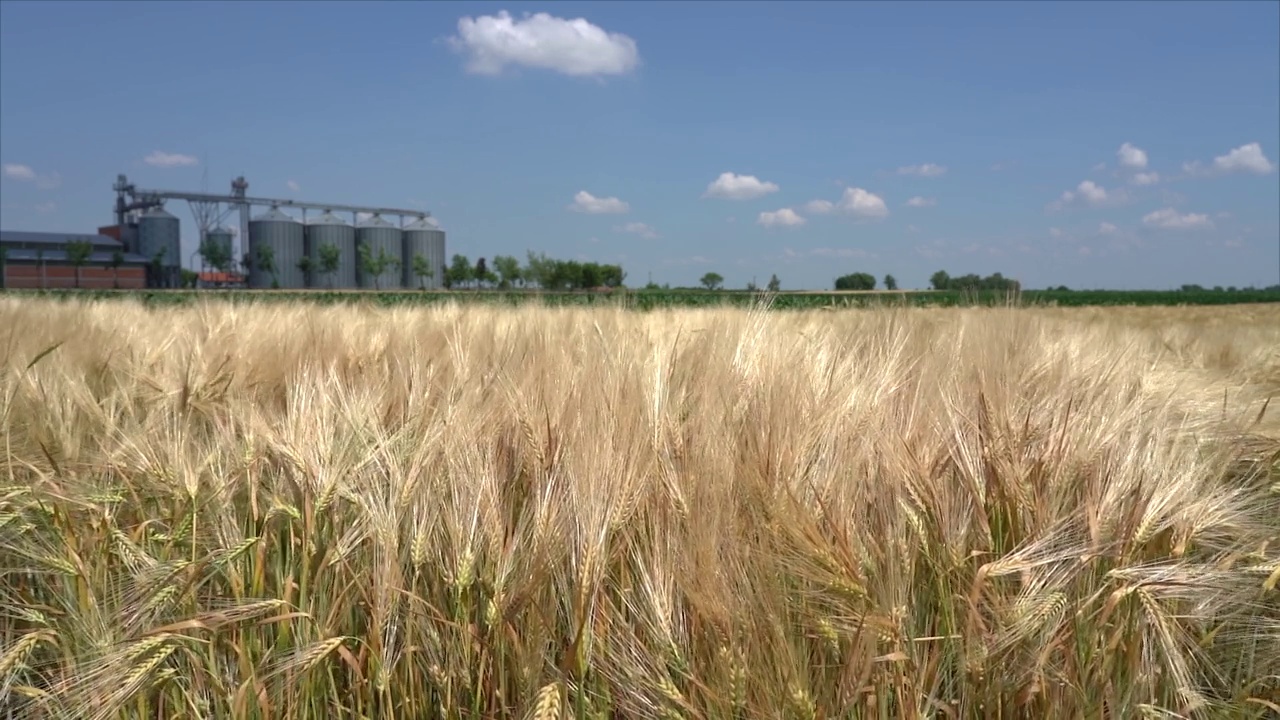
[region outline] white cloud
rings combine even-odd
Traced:
[[[896,171],[900,175],[916,175],[924,177],[938,177],[942,175],[947,171],[946,167],[930,163],[925,164],[901,167]]]
[[[1121,166],[1134,169],[1145,169],[1148,164],[1148,157],[1145,151],[1132,145],[1126,141],[1119,149],[1117,153]]]
[[[1054,227],[1050,227],[1049,232],[1050,236],[1056,239],[1064,237],[1064,232],[1060,228]]]
[[[634,234],[646,239],[654,239],[659,236],[654,229],[645,223],[639,222],[633,222],[614,229],[615,231]]]
[[[783,208],[779,210],[768,212],[761,212],[758,217],[757,223],[766,227],[773,227],[782,226],[791,227],[803,225],[807,222],[806,219],[799,215],[789,208]]]
[[[2,167],[4,176],[15,179],[25,181],[34,181],[37,177],[35,172],[30,166],[19,164],[4,164]]]
[[[936,199],[917,196],[909,199],[906,204],[911,207],[921,208],[926,207],[931,207],[936,205]]]
[[[1136,173],[1130,180],[1130,182],[1136,185],[1143,186],[1152,185],[1158,183],[1160,179],[1159,173],[1155,172],[1151,172],[1149,173]]]
[[[1183,171],[1190,175],[1205,176],[1227,174],[1235,172],[1248,172],[1256,174],[1267,174],[1274,170],[1276,166],[1265,156],[1259,143],[1253,142],[1238,147],[1221,156],[1216,156],[1210,168],[1198,161],[1183,163]]]
[[[198,164],[197,158],[188,155],[173,153],[168,153],[157,150],[151,153],[144,158],[145,163],[152,166],[165,168],[191,166]]]
[[[1090,180],[1084,180],[1075,189],[1063,192],[1059,199],[1050,204],[1049,209],[1057,210],[1072,204],[1084,204],[1097,207],[1119,203],[1127,198],[1123,191],[1110,191]]]
[[[708,185],[703,197],[708,197],[735,200],[744,200],[755,199],[771,193],[777,192],[780,188],[775,183],[763,181],[752,175],[740,175],[730,172],[724,172],[715,180]]]
[[[461,18],[458,22],[458,35],[448,39],[451,47],[467,56],[467,70],[473,74],[496,75],[509,65],[549,70],[572,76],[620,75],[633,71],[640,62],[636,41],[624,34],[608,32],[582,18],[564,19],[546,13],[526,14],[515,20],[506,10],[494,15]]]
[[[584,190],[577,193],[574,197],[574,202],[568,208],[576,212],[591,214],[614,214],[625,213],[629,211],[629,204],[616,197],[598,198]]]
[[[1191,213],[1180,215],[1174,208],[1168,207],[1148,214],[1143,217],[1143,223],[1149,226],[1167,229],[1185,229],[1214,227],[1207,214],[1199,214]]]
[[[1105,235],[1113,234],[1117,232],[1118,229],[1116,225],[1106,222],[1101,222],[1099,228],[1099,233]]]
[[[839,204],[841,210],[861,217],[882,218],[889,214],[885,201],[879,196],[857,187],[851,187],[845,189]]]
[[[300,191],[300,186],[296,181],[292,180],[288,180],[286,183],[287,188],[292,191],[296,192]]]
[[[56,203],[52,201],[41,203],[34,206],[35,211],[42,214],[47,214],[55,211],[57,207]]]
[[[818,199],[808,202],[805,206],[805,210],[811,214],[831,214],[835,209],[835,205],[831,201]]]

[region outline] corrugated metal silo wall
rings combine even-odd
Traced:
[[[162,287],[178,287],[180,279],[178,270],[181,263],[179,240],[180,236],[180,222],[178,218],[166,212],[144,214],[138,222],[138,246],[141,254],[151,260],[163,250],[160,272],[157,274],[154,268],[148,268],[148,281],[151,286]]]
[[[304,274],[296,265],[304,255],[304,226],[295,221],[264,220],[249,222],[249,254],[255,261],[250,265],[249,286],[256,289],[273,288],[273,279],[281,289],[296,289],[305,287]],[[260,246],[270,247],[273,254],[274,275],[263,270],[256,261]]]
[[[355,230],[352,226],[344,224],[315,224],[307,227],[307,240],[308,250],[314,270],[312,274],[312,287],[321,288],[348,289],[357,288],[357,259],[355,247]],[[339,249],[339,269],[330,277],[320,272],[320,246],[333,245]]]
[[[429,286],[435,289],[443,288],[444,270],[446,266],[446,255],[445,234],[444,230],[432,230],[428,246],[428,256],[433,268],[433,277]]]
[[[356,233],[357,247],[368,246],[371,253],[376,257],[383,250],[392,258],[402,262],[401,230],[391,226],[367,226],[357,228]],[[376,280],[372,277],[367,277],[357,259],[359,287],[364,288],[393,289],[402,287],[400,270],[390,267]]]
[[[431,236],[432,231],[424,228],[416,228],[403,230],[403,253],[401,270],[402,283],[405,288],[417,288],[422,287],[433,288],[435,277],[440,274],[440,270],[433,263],[430,252]],[[431,270],[431,277],[420,277],[416,272],[416,259],[419,255],[424,259]]]

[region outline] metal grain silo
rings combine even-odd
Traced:
[[[305,234],[303,225],[292,217],[274,208],[248,222],[248,254],[250,258],[249,287],[256,289],[276,287],[290,289],[305,287],[304,273],[298,268],[298,263],[305,254]],[[267,266],[263,259],[268,259],[272,262]]]
[[[435,220],[429,217],[425,217],[405,227],[403,234],[402,282],[404,287],[435,289],[442,286],[445,257],[444,232],[439,227]],[[415,272],[415,256],[422,256],[431,272],[431,277],[421,278]]]
[[[355,228],[327,210],[325,213],[310,221],[306,229],[308,251],[313,268],[309,287],[322,288],[347,289],[357,288],[357,260],[355,244]],[[335,272],[329,274],[323,273],[321,264],[322,248],[332,246],[338,248],[338,266]]]
[[[180,281],[179,270],[181,263],[180,240],[180,222],[177,217],[167,212],[161,207],[154,207],[143,214],[138,220],[137,243],[140,254],[153,261],[159,260],[159,269],[154,267],[154,262],[148,268],[150,285],[161,287],[177,287]]]
[[[376,214],[360,224],[356,230],[357,264],[359,284],[360,288],[394,289],[402,287],[400,268],[403,260],[403,250],[401,241],[402,231]],[[365,248],[375,258],[384,255],[395,262],[387,266],[377,278],[369,276],[358,259]]]

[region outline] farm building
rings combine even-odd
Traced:
[[[108,289],[115,288],[136,289],[147,287],[147,258],[128,251],[120,241],[107,235],[18,231],[0,231],[0,287],[11,289],[42,289],[65,288]],[[68,249],[77,243],[88,243],[90,250],[79,268],[74,265]]]

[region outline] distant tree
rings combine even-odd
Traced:
[[[477,288],[481,287],[484,282],[488,279],[489,273],[485,258],[479,257],[476,263],[473,276],[477,284]]]
[[[199,277],[197,272],[184,268],[180,268],[180,285],[184,288],[195,288]]]
[[[778,292],[780,289],[780,282],[776,274],[773,274],[767,286],[768,292]]]
[[[521,270],[518,259],[514,257],[497,255],[493,259],[493,265],[500,277],[500,287],[504,289],[511,287],[512,284],[518,282],[521,278]]]
[[[258,270],[271,276],[273,287],[278,287],[278,281],[276,275],[277,271],[273,248],[265,244],[260,244],[256,247],[254,260]]]
[[[895,276],[887,273],[883,280],[886,290],[894,291],[898,290],[898,287]]]
[[[214,268],[220,272],[226,273],[230,271],[232,256],[229,244],[210,241],[206,239],[199,248],[199,253],[207,265]]]
[[[319,247],[317,251],[319,262],[319,271],[328,278],[329,289],[333,289],[333,279],[339,268],[341,255],[340,250],[336,245],[330,244],[324,244]]]
[[[359,248],[359,258],[362,269],[366,276],[373,278],[374,290],[380,290],[380,280],[386,270],[400,267],[400,260],[388,252],[385,247],[380,247],[376,255],[368,244],[361,244]]]
[[[752,280],[748,282],[745,289],[749,292],[758,292],[758,288],[756,284],[754,277]]]
[[[164,277],[163,268],[163,261],[167,248],[161,246],[152,258],[150,264],[154,283],[159,286],[164,287],[170,285],[171,279]]]
[[[457,286],[463,287],[473,278],[473,269],[467,257],[456,253],[452,258],[452,262],[446,275],[449,279],[450,283],[450,287]]]
[[[698,281],[708,290],[713,291],[718,289],[722,286],[724,279],[720,274],[713,272],[708,272]]]
[[[412,261],[412,271],[415,276],[419,278],[420,286],[420,290],[425,290],[425,279],[433,277],[434,273],[427,258],[420,254],[415,254]]]
[[[1184,292],[1204,292],[1204,288],[1198,284],[1184,284],[1180,289]]]
[[[86,241],[80,240],[70,242],[65,246],[65,250],[68,262],[73,266],[75,274],[75,284],[76,288],[80,288],[81,284],[81,269],[87,262],[92,252],[92,244]]]
[[[313,285],[313,280],[312,275],[315,264],[310,256],[304,255],[297,261],[296,266],[299,271],[304,274],[304,281],[307,286]]]
[[[7,259],[7,249],[3,247],[0,247],[0,289],[5,288],[6,279],[7,271],[6,273]]]
[[[112,254],[109,264],[113,271],[113,287],[118,290],[119,286],[118,278],[119,268],[124,264],[124,253],[122,249],[117,248]]]
[[[931,286],[936,290],[946,290],[951,289],[950,275],[945,271],[939,270],[930,277]]]
[[[866,272],[859,272],[846,275],[840,277],[835,280],[835,289],[842,291],[867,291],[875,289],[876,283],[875,277]]]

